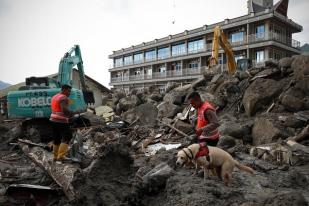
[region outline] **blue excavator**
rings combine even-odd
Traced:
[[[51,99],[53,96],[61,91],[61,86],[66,84],[72,86],[69,103],[69,108],[74,111],[86,111],[89,104],[94,104],[94,97],[93,92],[89,91],[86,86],[84,70],[81,52],[79,45],[75,45],[64,55],[59,64],[59,70],[56,79],[45,77],[32,77],[26,78],[25,86],[20,87],[18,91],[12,91],[8,93],[7,98],[8,118],[13,119],[24,119],[23,124],[24,128],[34,127],[41,128],[40,134],[44,137],[44,131],[46,131],[46,126],[49,126],[49,119],[51,112]],[[79,85],[73,84],[72,77],[73,79],[73,68],[77,66],[80,82],[81,89],[78,89]],[[82,121],[85,122],[89,125],[89,121],[85,119]]]

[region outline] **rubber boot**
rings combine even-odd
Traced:
[[[65,143],[61,143],[59,149],[58,153],[57,160],[61,161],[67,159],[66,156],[68,149],[68,147],[69,145]]]
[[[56,161],[58,157],[59,147],[59,145],[53,144],[53,161]]]

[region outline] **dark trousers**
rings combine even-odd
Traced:
[[[51,121],[52,126],[53,130],[53,140],[55,145],[60,145],[61,142],[68,144],[69,142],[72,138],[72,131],[70,129],[70,125],[67,123],[63,123],[55,122]]]

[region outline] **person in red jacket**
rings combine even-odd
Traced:
[[[71,91],[71,86],[67,85],[63,85],[61,88],[61,92],[53,96],[51,102],[51,108],[52,112],[50,118],[51,124],[52,122],[53,132],[53,156],[54,154],[53,160],[55,161],[60,160],[60,161],[65,159],[65,156],[68,150],[68,144],[72,137],[72,133],[70,129],[69,119],[75,114],[80,113],[78,112],[74,112],[69,109],[69,98]]]
[[[199,143],[206,143],[206,145],[212,146],[216,146],[219,140],[219,133],[218,129],[219,125],[218,120],[216,113],[216,109],[207,101],[203,102],[200,95],[198,92],[194,91],[195,92],[190,93],[187,98],[192,106],[197,110],[197,119],[196,134],[198,138]]]

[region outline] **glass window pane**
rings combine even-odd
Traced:
[[[154,50],[149,51],[145,52],[145,60],[148,61],[156,59],[156,51]]]
[[[122,63],[122,58],[119,58],[115,59],[115,67],[119,67],[122,66],[123,62]]]
[[[133,57],[131,56],[127,56],[125,57],[124,58],[124,65],[129,65],[133,63]]]
[[[239,42],[243,41],[244,33],[245,32],[239,32],[231,34],[231,42]]]
[[[199,39],[201,40],[192,41],[188,43],[188,52],[191,53],[197,52],[203,50],[204,48],[204,41],[203,39]]]
[[[186,48],[185,43],[181,44],[180,44],[172,46],[172,56],[176,56],[181,55],[186,53]]]
[[[162,48],[158,49],[158,59],[162,59],[167,58],[170,56],[169,53],[170,52],[169,47],[164,47],[166,48]]]
[[[139,54],[134,54],[134,63],[141,63],[143,60],[143,53],[137,53]]]

